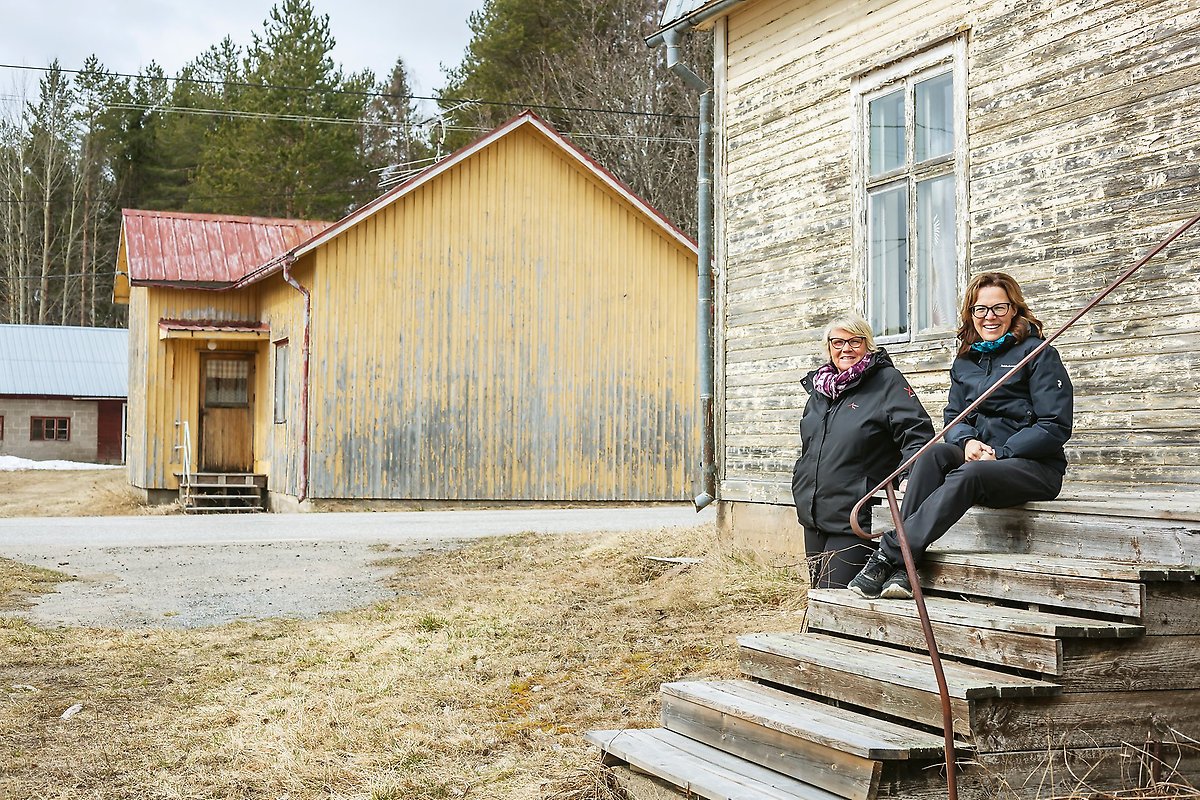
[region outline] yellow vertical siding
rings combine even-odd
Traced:
[[[318,248],[311,266],[300,264],[294,273],[313,290],[311,497],[558,500],[685,499],[698,457],[695,406],[695,256],[535,131],[517,129]],[[298,292],[291,298],[272,287],[264,293],[264,315],[273,317],[277,303],[299,307]],[[301,332],[293,326],[293,361],[298,385]]]
[[[159,319],[192,319],[242,321],[258,319],[258,305],[255,288],[233,292],[186,291],[151,287],[133,287],[130,294],[130,388],[128,414],[128,468],[131,484],[145,489],[174,489],[179,485],[173,473],[182,471],[182,454],[175,449],[182,439],[176,421],[187,421],[190,428],[192,453],[197,451],[199,427],[198,422],[200,353],[208,352],[204,339],[159,339]],[[263,356],[265,348],[256,342],[219,342],[218,351],[257,351],[254,405],[256,459],[266,446],[265,431],[257,421],[264,403],[262,380],[267,369]]]

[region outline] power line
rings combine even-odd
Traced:
[[[116,77],[227,87],[237,87],[326,94],[381,98],[406,101],[421,100],[442,103],[462,103],[535,110],[588,112],[649,117],[694,120],[698,119],[697,115],[560,105],[527,103],[482,99],[413,95],[399,95],[383,92],[291,86],[210,79],[142,75],[107,71],[97,72],[58,67],[59,72],[77,75],[92,75],[97,74]],[[3,69],[50,72],[53,68],[25,65],[0,64]]]

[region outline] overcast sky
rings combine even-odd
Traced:
[[[170,75],[226,35],[245,48],[254,32],[260,32],[275,0],[0,0],[0,64],[45,67],[56,57],[64,69],[79,69],[87,56],[94,53],[110,72],[135,73],[154,60]],[[417,94],[428,95],[445,83],[440,65],[457,66],[469,41],[468,15],[483,5],[485,0],[312,0],[317,13],[329,15],[331,31],[337,43],[332,58],[350,72],[370,67],[380,79],[388,74],[398,57],[404,57]],[[41,73],[0,69],[0,87],[13,86],[13,79],[34,87]]]

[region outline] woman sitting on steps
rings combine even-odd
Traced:
[[[1072,433],[1073,388],[1057,351],[1049,346],[963,421],[943,433],[945,441],[932,447],[912,466],[901,510],[906,538],[918,567],[927,548],[976,504],[996,509],[1033,501],[1054,499],[1060,492],[1067,463],[1063,448]],[[958,354],[950,370],[951,385],[943,424],[947,424],[1043,341],[1042,324],[1030,311],[1018,283],[1006,273],[990,272],[977,275],[968,284],[961,311]],[[849,584],[850,590],[865,598],[911,599],[912,593],[895,530],[882,535],[878,549]]]

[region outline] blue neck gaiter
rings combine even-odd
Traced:
[[[993,341],[980,340],[972,344],[970,348],[972,351],[980,353],[992,353],[1016,343],[1016,337],[1010,332],[1006,332],[1000,339]]]

